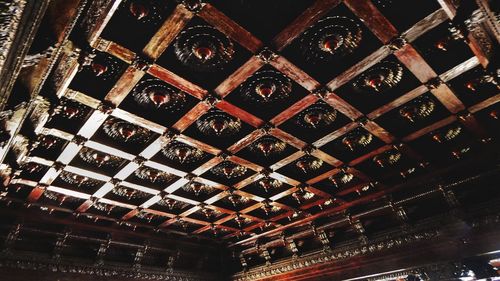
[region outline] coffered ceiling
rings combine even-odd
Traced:
[[[48,215],[105,227],[118,227],[124,232],[167,233],[178,239],[208,241],[253,256],[253,246],[280,239],[321,224],[347,218],[348,223],[333,231],[349,233],[353,229],[362,235],[397,224],[421,213],[405,207],[404,202],[419,202],[438,212],[449,198],[445,195],[435,207],[425,199],[400,197],[407,183],[418,183],[445,172],[464,171],[463,165],[486,159],[492,163],[496,161],[500,94],[496,69],[491,60],[494,47],[457,20],[454,1],[329,0],[311,1],[182,1],[124,0],[88,7],[90,15],[82,15],[41,92],[43,98],[20,131],[28,144],[26,153],[19,157],[2,201],[15,206],[28,206]],[[392,205],[392,211],[376,218],[353,216],[357,210],[367,210]],[[297,248],[315,248],[306,244],[287,247],[291,255],[297,254]],[[271,261],[271,256],[256,249],[263,263]]]

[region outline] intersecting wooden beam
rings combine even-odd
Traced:
[[[385,44],[389,43],[391,40],[399,35],[398,31],[377,8],[371,1],[367,0],[344,0],[344,2],[349,9],[357,16],[361,19],[364,24],[375,34],[375,36]]]
[[[264,236],[272,236],[285,230],[286,229],[305,224],[318,218],[333,214],[338,213],[350,207],[369,202],[387,194],[389,194],[397,190],[407,188],[413,186],[423,179],[421,177],[409,181],[409,183],[405,183],[384,189],[344,204],[320,212],[306,217],[286,225],[281,226],[269,231],[255,235],[249,238],[243,239],[232,244],[230,246],[248,245],[257,239]],[[448,172],[457,166],[471,165],[471,164],[481,160],[480,156],[469,160],[465,163],[456,164],[451,167],[447,167],[440,170],[430,172],[427,176],[436,176]]]
[[[289,77],[297,83],[307,90],[311,92],[319,88],[320,87],[320,83],[292,63],[288,60],[282,56],[278,56],[270,61],[270,65],[271,65],[282,73]]]
[[[331,106],[333,107],[352,120],[356,120],[364,116],[363,115],[358,109],[357,109],[351,105],[346,101],[337,95],[332,92],[330,92],[324,97],[322,99]]]
[[[329,82],[325,85],[332,91],[334,91],[354,78],[371,67],[375,65],[382,60],[388,56],[391,52],[389,48],[385,46],[381,47],[374,52],[363,59],[359,62],[352,66],[342,73],[334,78]]]
[[[93,24],[92,28],[89,32],[88,37],[88,41],[92,46],[94,42],[95,42],[102,32],[113,15],[120,5],[122,1],[123,0],[112,0],[106,8],[102,12]]]
[[[270,120],[270,121],[273,125],[278,126],[290,119],[294,117],[294,116],[319,100],[320,99],[316,96],[311,94],[312,95],[308,95],[283,111],[279,114]]]
[[[154,64],[148,69],[147,73],[151,75],[170,84],[183,91],[201,100],[206,96],[207,92],[206,90],[192,83],[187,80],[164,68],[156,64]]]
[[[117,107],[126,97],[135,86],[141,79],[145,74],[143,71],[139,70],[133,66],[129,66],[122,75],[119,79],[115,85],[108,93],[105,97],[104,100]]]
[[[224,14],[211,5],[212,4],[207,3],[199,13],[198,16],[210,24],[218,29],[229,37],[254,54],[258,52],[263,46],[262,42],[253,35]]]
[[[294,40],[298,37],[308,28],[313,25],[320,19],[326,15],[327,13],[341,2],[340,0],[317,0],[309,7],[289,25],[276,36],[274,38],[272,41],[275,47],[279,51],[281,51]]]
[[[418,52],[409,43],[394,53],[400,62],[404,64],[422,83],[426,83],[434,79],[438,76]],[[433,87],[431,86],[430,92],[451,112],[456,113],[464,109],[464,104],[460,101],[446,84],[440,84]]]
[[[127,63],[128,64],[132,64],[136,56],[135,52],[132,51],[112,41],[107,40],[103,38],[99,37],[96,41],[94,46],[93,47],[98,50],[102,52],[105,52],[114,56]]]
[[[144,48],[143,53],[150,58],[154,60],[159,58],[161,55],[175,38],[182,30],[191,19],[195,15],[190,11],[182,4],[178,4],[173,12],[165,21],[160,28],[155,34]]]
[[[173,128],[180,132],[184,131],[192,124],[197,120],[211,108],[209,105],[204,102],[200,102],[195,106],[180,119],[171,127]]]
[[[260,58],[256,56],[252,56],[247,62],[240,67],[220,84],[215,88],[214,92],[219,96],[223,98],[229,94],[248,78],[261,68],[265,64]]]
[[[228,113],[233,116],[238,118],[252,126],[256,128],[257,128],[261,127],[264,123],[264,121],[252,114],[224,100],[222,100],[216,104],[216,107]]]
[[[394,136],[389,132],[383,128],[378,124],[374,121],[368,120],[363,126],[366,130],[384,142],[388,144],[392,143],[395,141],[396,137]]]
[[[456,116],[451,116],[447,117],[435,123],[421,129],[406,136],[402,138],[402,141],[407,142],[409,142],[418,138],[426,134],[445,126],[454,122],[457,120]]]
[[[248,146],[258,139],[267,134],[262,130],[254,130],[254,131],[245,137],[238,141],[227,149],[230,152],[234,154]]]
[[[406,39],[408,42],[412,42],[428,31],[431,30],[447,20],[449,19],[446,13],[443,9],[439,9],[434,12],[423,19],[407,30],[401,34],[401,37]]]

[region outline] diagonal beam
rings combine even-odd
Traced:
[[[224,14],[218,10],[213,6],[207,2],[199,13],[198,16],[210,24],[218,29],[229,37],[254,54],[258,52],[263,46],[262,42],[250,33]]]
[[[158,59],[176,37],[191,19],[195,15],[190,11],[182,4],[178,4],[173,12],[165,21],[160,28],[155,34],[144,48],[142,53],[153,60]]]
[[[308,28],[313,25],[317,21],[323,17],[332,9],[342,2],[339,0],[317,0],[289,25],[283,30],[272,40],[275,47],[278,51],[281,51],[294,40],[298,37]]]

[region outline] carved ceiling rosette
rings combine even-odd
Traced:
[[[162,154],[166,156],[168,159],[184,164],[196,162],[202,159],[206,155],[203,151],[199,149],[178,141],[170,141],[162,150]]]
[[[274,102],[288,98],[292,90],[292,83],[289,78],[279,72],[272,70],[263,70],[255,73],[249,78],[244,83],[241,87],[240,93],[246,101],[247,100],[257,103],[264,104]]]
[[[174,43],[174,47],[176,56],[184,65],[196,71],[216,71],[221,69],[233,59],[234,53],[234,47],[232,42],[227,36],[211,26],[205,25],[197,25],[188,28],[181,32]]]
[[[249,146],[250,151],[254,153],[268,157],[274,155],[278,155],[282,153],[286,148],[286,143],[274,137],[270,136],[264,136],[259,139]]]
[[[429,116],[434,112],[436,104],[430,99],[425,97],[421,97],[414,100],[410,102],[399,110],[399,114],[410,122],[413,122],[424,119]]]
[[[388,61],[377,64],[375,67],[368,70],[362,74],[357,78],[353,84],[354,89],[359,92],[372,94],[373,93],[382,93],[396,86],[401,80],[403,76],[403,68],[400,64]]]
[[[93,165],[97,167],[101,167],[110,168],[119,166],[122,162],[122,159],[116,156],[110,155],[106,153],[98,151],[88,148],[82,148],[78,154],[81,159],[89,164]]]
[[[296,119],[296,124],[302,127],[310,129],[317,129],[325,127],[331,124],[336,120],[337,116],[337,111],[333,108],[323,103],[319,103],[311,106],[299,113]]]
[[[199,130],[206,135],[219,137],[228,136],[234,135],[240,131],[242,125],[241,120],[230,115],[222,111],[216,109],[212,109],[202,116],[196,121],[196,125]]]
[[[150,181],[148,182],[155,183],[165,183],[171,181],[175,176],[171,174],[152,168],[146,167],[141,167],[134,172],[134,175],[143,180]]]
[[[103,125],[103,129],[106,134],[110,137],[116,140],[127,143],[144,143],[149,140],[151,134],[148,130],[139,126],[114,118],[108,118]]]
[[[146,79],[140,81],[133,90],[132,95],[136,103],[146,108],[151,108],[157,110],[164,110],[170,112],[174,112],[183,108],[186,100],[186,95],[185,93],[166,84],[158,79]]]
[[[360,45],[362,38],[362,29],[355,21],[349,18],[341,16],[331,16],[319,21],[313,26],[304,32],[300,39],[300,46],[303,54],[308,61],[313,62],[327,62],[337,58],[343,57],[355,51]]]

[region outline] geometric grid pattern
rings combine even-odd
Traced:
[[[211,4],[177,4],[145,45],[128,47],[99,36],[109,19],[88,40],[93,52],[114,62],[117,79],[109,78],[105,95],[99,96],[98,92],[103,90],[78,81],[86,74],[85,60],[71,66],[57,94],[64,106],[74,101],[82,111],[88,111],[79,126],[58,121],[59,110],[46,114],[52,118],[34,131],[39,135],[56,137],[61,152],[50,159],[36,155],[35,148],[27,158],[23,171],[11,183],[34,187],[27,197],[30,204],[44,199],[42,195],[49,192],[79,199],[65,201],[60,207],[49,204],[55,210],[70,210],[80,214],[90,214],[93,218],[125,222],[134,225],[171,230],[180,233],[206,234],[216,230],[224,238],[238,237],[236,244],[248,242],[260,236],[273,235],[286,229],[385,195],[393,189],[387,187],[415,172],[425,173],[434,163],[416,146],[419,140],[434,136],[438,130],[452,124],[462,127],[476,139],[487,141],[490,137],[474,114],[497,103],[500,97],[498,90],[489,97],[467,104],[452,87],[454,79],[488,63],[471,36],[467,42],[474,55],[438,73],[417,49],[420,38],[445,23],[454,14],[453,5],[438,1],[443,6],[402,33],[397,29],[371,1],[339,1],[317,1],[272,39],[269,47]],[[327,79],[316,79],[286,57],[287,49],[310,26],[336,9],[340,4],[360,19],[378,41],[376,49],[344,71]],[[223,33],[250,55],[218,84],[201,86],[168,67],[168,60],[161,57],[170,51],[175,38],[192,22],[200,19]],[[289,78],[306,92],[298,101],[271,117],[259,117],[244,106],[235,104],[232,93],[258,70],[271,67]],[[414,87],[370,111],[356,107],[344,90],[354,79],[389,56],[405,67],[420,82]],[[129,112],[124,105],[140,81],[152,76],[188,94],[195,101],[187,112],[167,126],[150,120],[147,112]],[[244,122],[245,135],[226,146],[209,144],[210,140],[193,133],[194,123],[214,107]],[[329,104],[348,120],[339,127],[311,140],[307,134],[303,137],[287,124],[304,110],[318,102]],[[403,134],[391,121],[391,113],[421,96],[427,96],[443,109],[438,119]],[[151,138],[139,151],[129,151],[98,138],[109,118],[123,120],[146,130]],[[162,148],[174,140],[199,149],[209,156],[199,166],[188,168],[166,164],[159,159]],[[291,154],[265,166],[243,152],[255,141],[265,135],[272,136],[286,143]],[[377,145],[358,155],[352,153],[336,154],[339,140],[355,130],[365,131],[378,141]],[[79,153],[88,149],[119,158],[121,162],[115,170],[92,170],[78,161]],[[227,161],[248,168],[243,177],[233,182],[211,177],[209,170]],[[326,169],[315,175],[290,172],[296,162],[306,155],[322,161]],[[61,176],[67,173],[96,180],[96,188],[91,191],[59,186]],[[160,187],[133,178],[142,168],[150,168],[172,175],[167,184]],[[387,152],[395,152],[405,159],[404,164],[394,170],[374,167],[372,159]],[[324,188],[327,178],[344,173],[353,175],[356,183],[344,189]],[[263,192],[252,184],[267,176],[284,183],[285,188],[276,192]],[[209,186],[214,190],[204,198],[183,192],[183,187],[193,182]],[[130,191],[124,197],[112,197],[113,190],[121,187]],[[228,197],[246,198],[245,204],[232,206]],[[463,150],[451,149],[447,157],[460,158]],[[307,193],[306,200],[295,201],[294,194]],[[178,203],[176,208],[165,208],[165,201]],[[266,205],[279,212],[269,214],[263,211]],[[209,218],[203,217],[202,210],[211,210]],[[130,199],[137,194],[144,195],[136,200]]]

